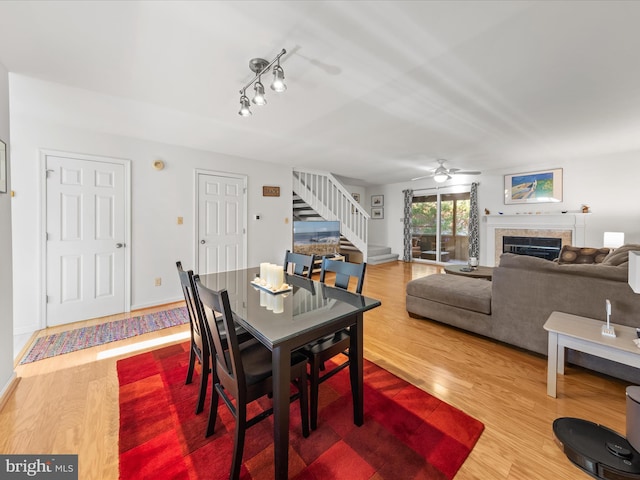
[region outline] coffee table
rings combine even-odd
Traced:
[[[490,280],[492,279],[493,267],[480,266],[476,267],[473,271],[469,272],[464,271],[461,269],[469,267],[465,264],[456,264],[454,265],[448,265],[444,266],[444,271],[448,274],[464,276],[472,278],[478,278]]]

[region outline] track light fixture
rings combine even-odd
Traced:
[[[246,94],[246,90],[253,85],[255,94],[251,102],[256,105],[261,106],[266,104],[265,90],[261,80],[262,75],[268,72],[273,66],[273,72],[274,78],[270,88],[279,93],[284,92],[287,88],[284,82],[284,72],[280,64],[280,57],[286,53],[286,49],[282,49],[280,53],[270,62],[261,58],[254,58],[249,63],[249,68],[256,74],[254,78],[240,90],[240,108],[239,115],[244,116],[248,116],[252,114],[250,107],[250,102]]]

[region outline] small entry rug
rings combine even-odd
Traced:
[[[364,361],[365,424],[359,428],[353,424],[351,395],[348,374],[346,368],[322,384],[318,428],[306,439],[302,437],[298,401],[291,405],[290,421],[289,479],[332,479],[444,480],[453,478],[473,448],[484,428],[483,424],[370,362]],[[233,445],[234,419],[221,401],[216,431],[209,439],[204,437],[208,413],[208,399],[204,413],[195,415],[199,378],[185,386],[189,347],[188,341],[118,361],[120,419],[119,452],[120,479],[228,479]],[[269,480],[273,478],[273,424],[272,416],[247,430],[241,480]],[[264,397],[262,407],[270,402]]]
[[[188,323],[189,319],[186,306],[173,309],[160,311],[155,313],[105,323],[62,332],[39,338],[19,364],[25,364],[59,355],[124,339],[154,331]]]

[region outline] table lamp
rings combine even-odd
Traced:
[[[618,248],[624,244],[624,232],[604,232],[603,246],[609,248],[614,249]]]

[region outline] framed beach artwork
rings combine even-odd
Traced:
[[[563,180],[562,175],[562,169],[545,170],[504,176],[504,204],[542,203],[562,202],[562,185]]]

